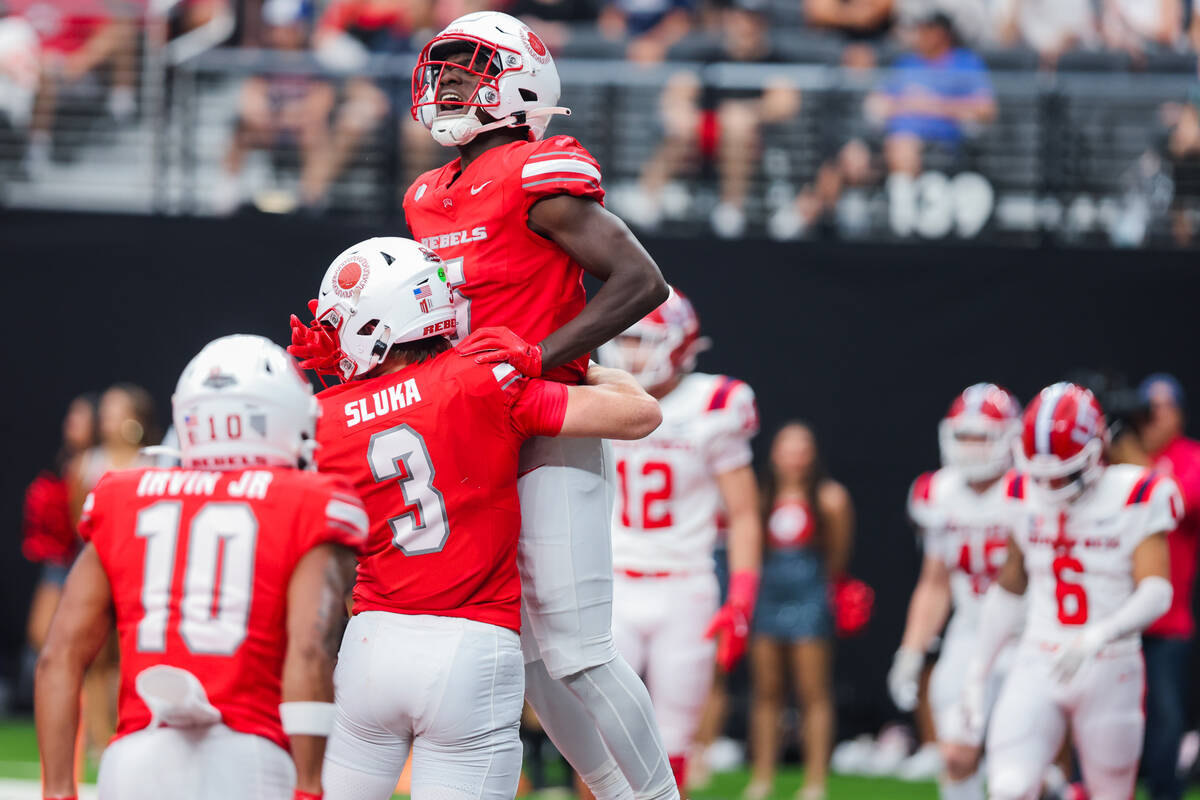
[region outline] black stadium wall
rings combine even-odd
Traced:
[[[744,378],[757,391],[764,427],[755,450],[762,461],[772,429],[793,416],[813,421],[832,474],[849,487],[859,514],[853,572],[876,588],[876,614],[865,634],[838,646],[838,694],[847,728],[876,723],[890,713],[883,684],[919,563],[904,511],[906,489],[917,473],[937,466],[936,424],[954,394],[972,381],[996,380],[1028,400],[1037,389],[1079,366],[1111,367],[1137,378],[1152,370],[1171,369],[1200,398],[1200,364],[1195,353],[1200,297],[1200,263],[1194,254],[1175,252],[998,249],[975,246],[860,246],[648,239],[646,243],[670,281],[691,295],[713,344],[700,368]],[[19,555],[22,489],[55,452],[64,408],[75,394],[126,379],[149,387],[166,424],[173,381],[187,360],[209,339],[232,332],[259,333],[283,342],[289,313],[303,310],[331,257],[358,238],[401,231],[333,222],[254,217],[227,221],[53,214],[0,215],[0,261],[8,278],[3,333],[10,374],[4,416],[2,589],[5,613],[0,619],[0,647],[4,676],[13,676],[35,572]]]

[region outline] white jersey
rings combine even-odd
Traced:
[[[1025,476],[1011,477],[1007,493],[1019,509],[1014,518],[1014,537],[1022,552],[1028,580],[1027,593],[1028,617],[1022,644],[1047,649],[1070,642],[1080,633],[1081,626],[1106,618],[1116,611],[1133,592],[1132,553],[1146,537],[1174,529],[1183,509],[1182,497],[1172,478],[1134,464],[1105,467],[1099,480],[1084,496],[1062,509],[1039,505],[1027,489]],[[1137,651],[1141,634],[1133,633],[1108,645],[1102,652],[1109,654]]]
[[[686,572],[711,570],[720,500],[717,476],[752,463],[750,440],[759,428],[753,391],[745,383],[725,376],[691,373],[660,402],[664,421],[651,435],[638,441],[613,441],[618,481],[618,495],[614,510],[613,537],[613,562],[615,569],[648,572]]]
[[[1013,507],[1005,498],[1006,478],[997,479],[984,493],[975,492],[958,470],[947,467],[920,476],[913,484],[909,496],[908,511],[913,523],[922,530],[924,553],[944,563],[950,571],[950,585],[954,610],[953,627],[976,628],[984,595],[994,580],[1006,557],[1007,542],[1012,530]]]

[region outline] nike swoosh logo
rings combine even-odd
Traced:
[[[478,186],[472,186],[469,193],[473,196],[484,189],[488,185],[493,181],[489,180]]]

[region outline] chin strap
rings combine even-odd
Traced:
[[[515,113],[496,121],[484,124],[472,113],[453,116],[435,118],[431,124],[430,131],[436,141],[445,146],[458,146],[466,144],[482,133],[500,128],[524,126],[532,118],[549,117],[555,115],[570,116],[572,111],[568,108],[555,106],[535,109]]]

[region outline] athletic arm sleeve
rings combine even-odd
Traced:
[[[511,406],[511,421],[514,430],[525,439],[535,436],[556,436],[561,432],[565,418],[568,399],[568,393],[566,385],[560,383],[538,379],[530,379],[522,376],[517,381],[522,384],[519,394]]]

